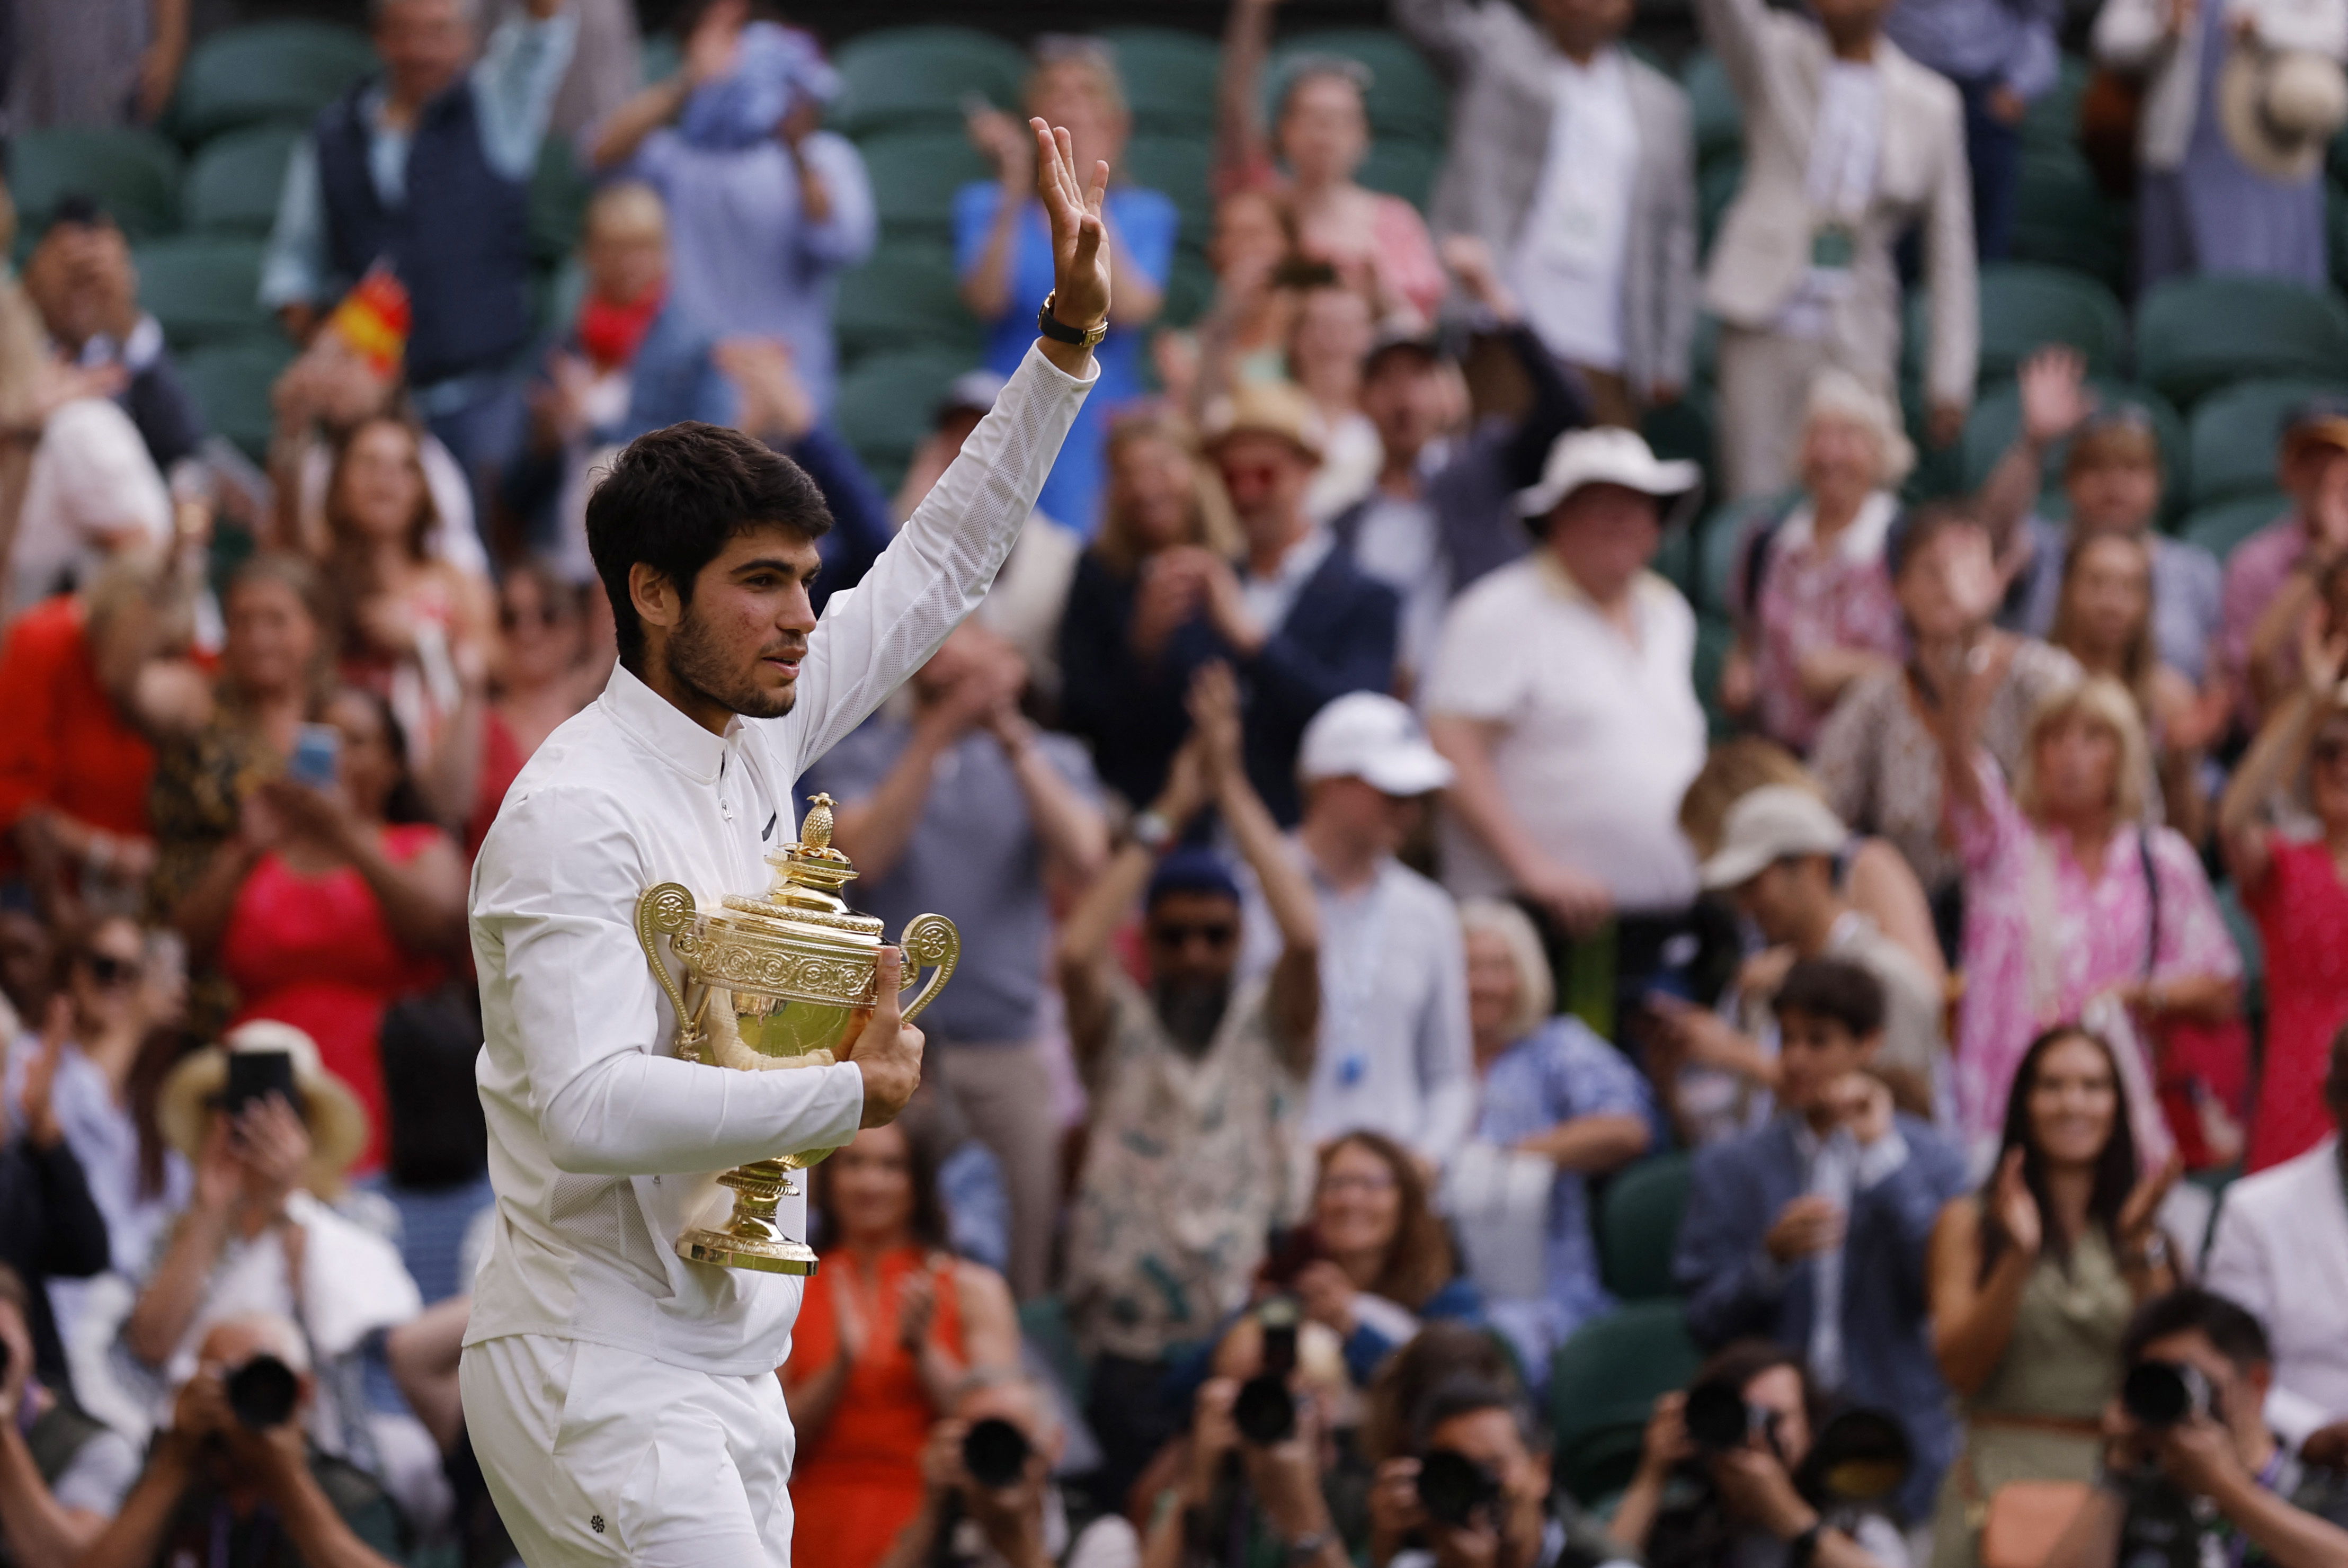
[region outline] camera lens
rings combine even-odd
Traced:
[[[966,1433],[962,1445],[963,1466],[975,1482],[992,1491],[1014,1484],[1024,1473],[1033,1448],[1023,1431],[1010,1422],[998,1418],[987,1418],[973,1424]]]
[[[1260,1448],[1279,1442],[1292,1435],[1296,1426],[1296,1402],[1283,1377],[1267,1373],[1251,1378],[1242,1384],[1233,1402],[1233,1419],[1243,1439]]]
[[[1439,1523],[1455,1528],[1470,1527],[1477,1513],[1498,1502],[1501,1493],[1499,1478],[1488,1468],[1455,1450],[1436,1449],[1424,1456],[1416,1485],[1420,1501],[1427,1514]]]
[[[298,1397],[298,1378],[283,1360],[264,1354],[254,1357],[227,1376],[224,1387],[227,1401],[241,1425],[256,1432],[282,1426],[292,1416]]]
[[[1744,1445],[1753,1426],[1752,1415],[1740,1388],[1726,1382],[1705,1382],[1689,1390],[1684,1407],[1684,1422],[1690,1438],[1700,1450],[1708,1453],[1724,1452]]]
[[[2128,1414],[2146,1426],[2162,1428],[2177,1425],[2209,1408],[2209,1385],[2197,1368],[2178,1363],[2146,1361],[2129,1369],[2122,1387],[2122,1403]]]

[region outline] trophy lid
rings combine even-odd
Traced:
[[[846,853],[831,844],[834,801],[827,793],[813,796],[798,841],[771,851],[765,858],[776,872],[776,878],[763,897],[726,896],[722,905],[736,918],[726,919],[726,924],[852,950],[870,951],[879,946],[883,924],[878,918],[853,913],[836,892],[858,875]]]

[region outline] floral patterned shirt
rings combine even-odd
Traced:
[[[1803,688],[1800,668],[1803,658],[1820,650],[1849,649],[1877,653],[1896,660],[1906,649],[1903,624],[1885,562],[1885,540],[1900,509],[1894,496],[1877,491],[1836,538],[1823,546],[1814,537],[1814,510],[1807,501],[1789,513],[1769,537],[1758,591],[1745,599],[1755,606],[1752,637],[1758,721],[1765,733],[1798,752],[1810,748],[1828,714]],[[1744,570],[1750,572],[1750,538]]]

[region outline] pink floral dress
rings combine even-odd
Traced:
[[[1769,539],[1759,584],[1747,601],[1754,605],[1754,666],[1758,721],[1765,734],[1799,753],[1809,750],[1829,711],[1815,703],[1801,685],[1800,662],[1815,651],[1848,648],[1900,658],[1907,645],[1901,618],[1885,562],[1885,541],[1899,509],[1895,497],[1878,491],[1833,541],[1821,546],[1814,535],[1813,508],[1806,501],[1785,518]],[[1750,572],[1752,539],[1747,539],[1743,571]]]
[[[2143,1045],[2124,1011],[2107,1005],[2090,1011],[2089,1003],[2115,988],[2144,981],[2152,932],[2144,834],[2159,896],[2157,950],[2151,954],[2150,977],[2156,982],[2199,976],[2239,977],[2242,966],[2197,855],[2174,830],[2124,824],[2106,848],[2100,878],[2091,883],[2073,856],[2069,837],[2037,828],[2016,807],[1994,762],[1984,754],[1978,761],[1983,804],[1954,812],[1957,847],[1966,867],[1965,984],[1954,1063],[1960,1126],[1977,1169],[1993,1159],[2015,1070],[2032,1038],[2054,1024],[2082,1018],[2110,1039],[2121,1061],[2137,1145],[2148,1163],[2166,1157],[2171,1142]]]

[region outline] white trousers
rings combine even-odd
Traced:
[[[527,1568],[625,1563],[644,1568],[789,1568],[793,1512],[787,1486],[796,1441],[778,1379],[770,1373],[741,1378],[678,1368],[638,1354],[585,1342],[520,1334],[495,1338],[463,1350],[459,1387],[469,1437],[493,1500]]]

